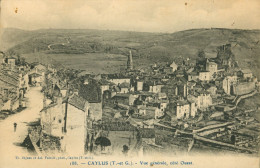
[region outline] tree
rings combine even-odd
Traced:
[[[21,57],[20,63],[22,64],[20,65],[25,65],[26,63],[25,58],[23,57]]]
[[[21,58],[20,54],[16,54],[17,58],[16,64],[19,65],[21,65]]]
[[[96,146],[97,145],[100,145],[101,146],[101,150],[105,150],[103,149],[107,146],[111,146],[111,143],[109,139],[105,137],[98,137],[95,141]]]
[[[7,51],[7,55],[9,56],[13,56],[16,55],[15,51],[12,49],[11,49]]]
[[[127,154],[129,150],[129,147],[127,145],[123,145],[123,152],[122,150],[123,154]]]
[[[205,54],[204,50],[199,50],[198,53],[198,57],[202,59],[204,59],[206,57]]]

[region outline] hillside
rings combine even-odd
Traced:
[[[203,49],[205,52],[207,57],[216,57],[216,47],[228,43],[232,43],[232,50],[239,64],[243,68],[249,68],[254,72],[258,74],[258,78],[260,77],[259,68],[260,42],[260,30],[219,29],[215,28],[212,29],[195,29],[177,32],[172,34],[164,33],[154,33],[132,32],[121,31],[99,30],[79,30],[75,29],[71,30],[59,29],[47,29],[32,31],[27,31],[15,29],[6,29],[2,35],[1,48],[3,50],[9,49],[21,54],[25,57],[36,57],[37,54],[43,57],[61,58],[66,55],[73,57],[74,54],[78,59],[79,55],[88,57],[90,53],[95,53],[104,54],[104,56],[111,54],[126,56],[131,48],[133,54],[135,65],[136,67],[145,66],[154,62],[165,62],[175,60],[180,57],[195,59],[197,55],[198,50]],[[119,66],[124,66],[123,60],[121,61]],[[84,69],[84,63],[81,68]],[[99,61],[98,59],[93,61]]]

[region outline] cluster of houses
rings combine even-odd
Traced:
[[[93,145],[93,138],[94,134],[92,131],[92,125],[93,121],[100,121],[102,118],[102,113],[101,90],[95,83],[89,82],[87,84],[82,83],[82,86],[75,88],[70,82],[58,75],[57,71],[54,68],[46,67],[42,65],[38,69],[33,71],[34,75],[37,71],[37,74],[41,73],[43,78],[32,80],[36,85],[38,84],[42,86],[42,91],[44,95],[43,104],[43,108],[40,113],[41,117],[40,124],[41,129],[38,148],[45,152],[52,151],[66,152],[72,154],[82,154],[86,153],[86,149]],[[88,136],[88,140],[92,143],[86,141]]]
[[[17,58],[9,56],[9,57],[5,56],[5,53],[1,52],[0,55],[1,60],[0,75],[0,104],[1,118],[5,118],[5,116],[12,112],[16,112],[19,108],[27,106],[26,105],[24,95],[29,88],[29,74],[30,68],[26,65],[17,65]]]
[[[150,71],[145,72],[135,71],[129,68],[126,74],[119,74],[103,75],[101,80],[98,81],[101,86],[103,95],[103,101],[111,101],[119,107],[125,108],[129,111],[133,111],[138,117],[148,115],[148,111],[153,113],[153,118],[158,119],[162,118],[166,115],[169,115],[173,121],[183,119],[193,118],[197,115],[198,111],[201,112],[211,109],[212,111],[216,105],[227,103],[224,98],[227,97],[238,96],[248,94],[256,90],[257,86],[257,80],[250,70],[243,70],[238,67],[233,55],[229,44],[227,44],[218,48],[217,57],[210,59],[202,56],[197,59],[195,63],[189,60],[185,60],[179,66],[174,62],[161,66],[156,65],[151,66]]]
[[[45,77],[48,71],[50,73],[50,69],[38,63],[32,63],[30,64],[26,62],[21,61],[19,56],[11,56],[0,51],[1,66],[0,64],[0,104],[1,118],[5,118],[8,114],[6,113],[12,113],[22,109],[26,107],[26,99],[25,94],[29,91],[30,87],[39,86],[43,86],[45,83]]]
[[[134,69],[131,50],[128,57],[126,72],[112,74],[108,74],[77,76],[72,79],[60,75],[55,69],[48,66],[36,65],[26,73],[27,77],[26,81],[27,85],[38,85],[42,86],[45,97],[43,102],[44,106],[41,112],[41,122],[42,136],[40,148],[45,148],[50,145],[48,142],[52,141],[54,148],[71,153],[79,153],[83,154],[87,151],[91,151],[97,144],[95,140],[100,136],[93,126],[93,124],[101,123],[105,124],[103,120],[107,116],[104,107],[108,107],[118,112],[113,119],[124,121],[139,129],[145,130],[140,133],[141,138],[146,141],[155,145],[155,135],[154,130],[155,126],[172,129],[168,126],[174,126],[179,125],[179,121],[191,121],[199,118],[205,113],[209,113],[211,118],[218,117],[225,117],[223,112],[234,109],[242,97],[250,96],[258,91],[259,87],[257,79],[250,70],[239,68],[232,52],[230,43],[217,48],[217,54],[215,58],[206,58],[204,52],[201,52],[196,60],[184,59],[180,62],[173,62],[159,65],[155,64],[146,69]],[[11,87],[10,92],[13,88],[20,93],[22,85],[19,82],[18,87]],[[5,64],[12,66],[12,61],[8,61]],[[20,75],[19,81],[23,81],[23,75]],[[170,123],[167,127],[161,121]],[[51,100],[50,104],[45,103],[47,99]],[[190,127],[186,123],[183,127]]]

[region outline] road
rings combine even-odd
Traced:
[[[40,92],[41,88],[39,87],[33,87],[24,95],[26,96],[28,100],[27,104],[27,108],[20,112],[21,113],[14,114],[1,121],[0,122],[0,130],[1,134],[0,143],[0,160],[1,166],[6,165],[6,167],[10,167],[10,162],[15,163],[10,160],[15,160],[15,156],[27,156],[29,155],[26,148],[21,147],[14,144],[19,143],[20,143],[24,140],[27,135],[27,127],[28,129],[27,123],[34,121],[38,121],[37,120],[40,116],[40,110],[42,109],[43,105],[43,94]],[[16,122],[17,124],[17,128],[15,133],[13,123]]]

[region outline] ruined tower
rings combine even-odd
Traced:
[[[133,68],[133,63],[131,50],[130,49],[129,54],[127,62],[127,70],[132,70]]]

